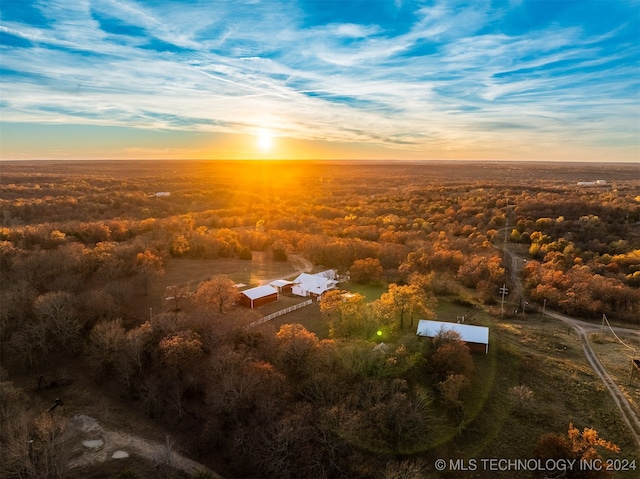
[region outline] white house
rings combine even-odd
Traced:
[[[327,291],[336,288],[338,283],[335,270],[327,270],[322,272],[314,274],[303,273],[293,280],[294,284],[292,290],[293,294],[306,297],[310,296],[315,297],[319,297]]]

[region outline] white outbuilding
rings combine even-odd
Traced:
[[[468,345],[471,351],[488,353],[489,337],[489,328],[485,327],[456,323],[427,320],[419,320],[416,335],[426,337],[436,337],[442,331],[453,331],[459,334],[460,338]]]

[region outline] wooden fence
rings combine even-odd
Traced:
[[[273,319],[301,308],[309,305],[313,303],[312,299],[308,300],[289,307],[285,309],[277,311],[255,321],[249,324],[246,328],[251,328],[257,326]]]

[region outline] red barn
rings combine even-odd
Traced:
[[[274,287],[275,288],[282,294],[284,294],[291,293],[294,283],[290,281],[284,280],[275,280],[268,284]]]
[[[252,309],[279,300],[279,295],[278,290],[269,285],[261,286],[242,291],[241,302],[244,305]]]

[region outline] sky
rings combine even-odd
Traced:
[[[237,0],[2,0],[0,15],[0,159],[317,159],[626,161],[640,163],[640,0],[489,1],[327,0],[247,1]]]

